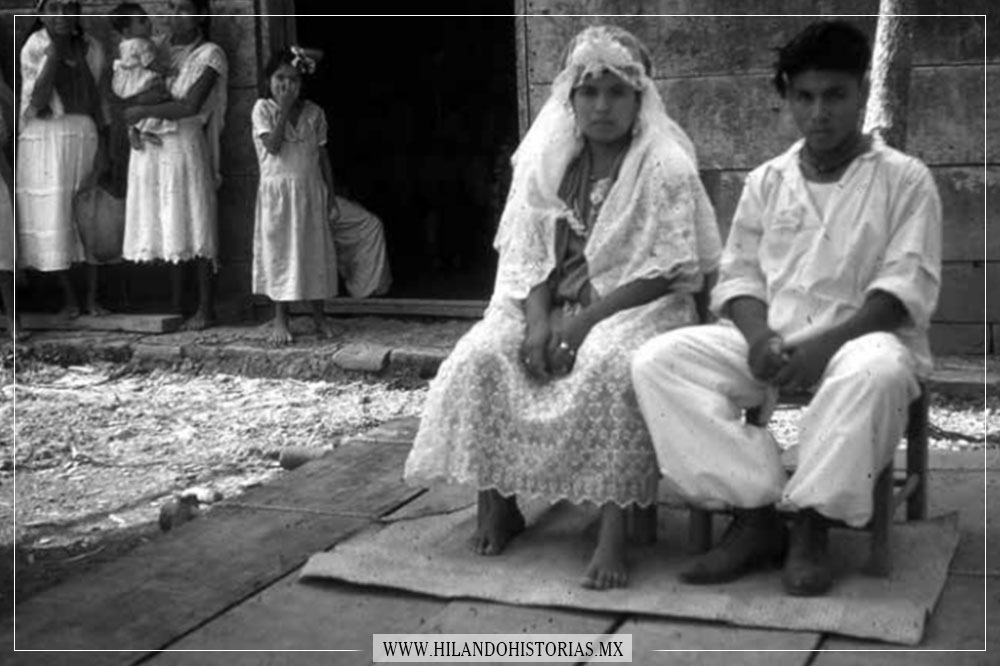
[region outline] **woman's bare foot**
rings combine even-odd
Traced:
[[[294,339],[287,325],[286,321],[276,317],[273,322],[271,332],[268,337],[268,340],[271,344],[279,346],[290,344]]]
[[[57,316],[63,319],[75,319],[79,317],[81,313],[79,306],[76,304],[68,304],[58,311]]]
[[[199,309],[194,315],[182,324],[181,329],[185,331],[200,331],[209,328],[214,322],[213,318],[203,311]]]
[[[625,554],[626,548],[626,537],[624,509],[610,502],[602,506],[600,532],[596,548],[581,583],[584,588],[602,590],[626,586],[628,581],[628,571]]]
[[[314,300],[310,302],[312,312],[312,316],[317,337],[321,340],[328,340],[334,338],[334,331],[328,322],[325,313],[325,304],[323,300]]]
[[[106,308],[105,308],[95,301],[87,305],[86,314],[99,317],[107,316],[113,313]]]
[[[480,555],[499,555],[510,540],[525,529],[525,521],[518,507],[514,496],[504,497],[496,490],[492,489],[478,492],[478,524],[477,529],[471,540],[471,548]]]
[[[18,317],[14,317],[8,317],[7,322],[7,330],[14,342],[22,342],[27,340],[31,335],[21,327]]]
[[[314,324],[317,336],[320,340],[328,340],[335,337],[335,332],[332,326],[324,316],[314,317]]]

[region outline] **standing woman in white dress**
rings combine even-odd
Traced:
[[[15,232],[14,211],[10,188],[13,182],[11,169],[5,155],[0,155],[0,298],[6,314],[8,333],[16,340],[23,340],[25,335],[21,328],[14,304],[15,276]],[[12,131],[12,125],[9,121],[15,102],[14,94],[0,73],[0,148],[5,148]]]
[[[103,50],[98,42],[83,32],[79,19],[80,3],[61,0],[42,0],[35,8],[40,17],[20,53],[22,85],[18,127],[15,195],[18,212],[18,246],[21,266],[57,274],[64,296],[63,315],[73,317],[81,313],[68,271],[73,263],[85,260],[84,248],[74,221],[73,204],[75,195],[95,183],[102,160],[98,129],[105,124],[100,95],[100,83],[105,67]],[[97,304],[97,266],[90,263],[87,270],[87,309],[92,314],[107,313]]]
[[[168,85],[175,100],[164,104],[128,106],[124,113],[126,122],[131,125],[147,118],[158,118],[177,121],[179,131],[162,136],[162,146],[143,145],[141,150],[132,150],[129,163],[123,258],[138,262],[166,261],[175,265],[172,282],[172,296],[174,309],[180,311],[185,267],[193,263],[197,275],[199,299],[196,313],[184,324],[188,330],[199,330],[211,325],[214,318],[212,275],[217,266],[217,189],[222,184],[219,163],[219,140],[224,120],[228,66],[225,54],[221,48],[208,40],[210,0],[169,0],[171,34],[168,44],[175,74]]]

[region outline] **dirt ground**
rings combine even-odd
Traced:
[[[35,362],[19,362],[14,384],[13,359],[8,352],[0,368],[0,551],[6,566],[0,567],[0,612],[13,611],[13,561],[17,566],[17,593],[20,600],[75,573],[114,558],[159,534],[158,519],[162,505],[181,493],[197,493],[206,503],[202,510],[211,511],[211,501],[234,498],[245,489],[284,473],[278,462],[281,451],[291,446],[324,449],[391,419],[419,414],[426,394],[426,382],[410,378],[354,378],[332,383],[289,379],[257,379],[223,374],[191,375],[158,370],[142,373],[114,364],[63,367]],[[932,410],[932,446],[941,449],[976,449],[1000,447],[1000,399],[952,400],[936,397]],[[772,427],[780,441],[791,442],[800,411],[788,410],[777,412]]]
[[[157,534],[161,506],[179,494],[195,493],[206,501],[235,497],[250,486],[263,483],[284,472],[278,463],[281,451],[291,446],[323,449],[398,416],[419,414],[427,383],[405,378],[382,380],[360,378],[336,383],[249,378],[227,375],[192,376],[156,370],[142,375],[111,364],[67,367],[29,363],[18,364],[16,387],[9,362],[0,375],[0,423],[6,424],[0,440],[0,551],[6,561],[17,558],[17,598],[22,599],[80,569],[114,557]],[[3,607],[11,608],[9,573],[0,583]]]

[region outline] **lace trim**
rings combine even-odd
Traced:
[[[406,476],[406,482],[414,486],[443,484],[464,486],[480,491],[494,490],[505,496],[513,495],[527,499],[544,501],[554,503],[561,501],[567,501],[577,504],[590,503],[598,506],[610,502],[623,509],[633,505],[644,508],[656,504],[658,499],[660,476],[641,484],[631,484],[626,488],[620,488],[615,492],[598,494],[583,492],[571,492],[557,491],[554,495],[551,488],[540,489],[529,483],[518,482],[510,485],[490,482],[481,484],[469,479],[462,479],[443,474],[430,475],[417,473]],[[634,499],[639,496],[645,499]]]
[[[151,252],[147,250],[130,256],[124,256],[123,259],[130,262],[137,263],[168,264],[177,264],[198,259],[206,259],[211,261],[214,273],[218,271],[220,265],[218,259],[214,257],[210,257],[194,252],[185,253],[168,257],[153,256]]]

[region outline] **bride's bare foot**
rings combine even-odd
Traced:
[[[624,510],[613,503],[609,502],[602,507],[600,532],[597,545],[581,583],[584,588],[603,590],[626,586],[628,581],[628,571],[625,554],[626,548],[626,536]]]
[[[497,490],[479,491],[478,500],[478,524],[477,529],[471,540],[471,548],[480,555],[499,555],[510,540],[525,529],[524,518],[518,507],[514,496],[504,498]]]

